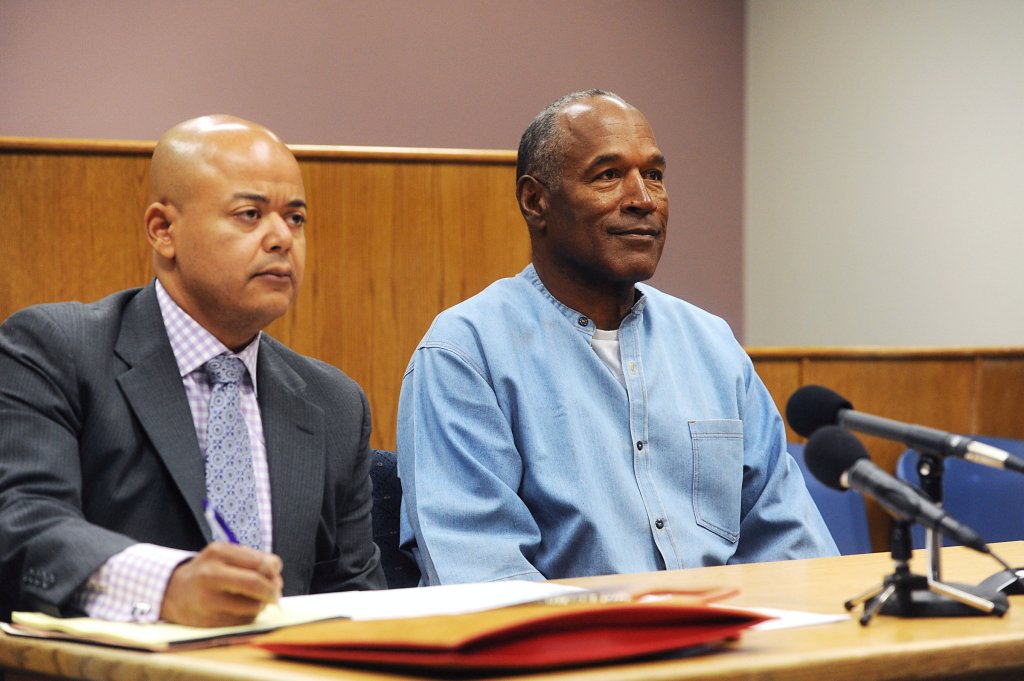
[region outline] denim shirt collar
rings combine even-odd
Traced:
[[[531,284],[564,316],[569,323],[581,333],[592,336],[597,327],[589,317],[565,305],[551,294],[542,281],[536,271],[534,265],[530,262],[519,275]],[[622,325],[626,324],[633,318],[640,319],[648,297],[638,285],[635,290],[640,294],[631,308],[629,314],[622,320]]]

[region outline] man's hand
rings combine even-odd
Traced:
[[[208,545],[195,557],[179,565],[173,572],[166,588],[160,616],[165,621],[194,626],[226,626],[250,623],[266,604],[275,602],[280,598],[283,582],[281,576],[282,563],[278,556],[243,546],[215,542]]]

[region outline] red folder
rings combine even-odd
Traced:
[[[369,621],[334,620],[283,629],[255,640],[253,644],[279,655],[296,659],[417,668],[488,671],[550,668],[626,659],[716,644],[737,638],[743,630],[768,618],[745,610],[708,606],[692,599],[674,598],[648,602],[574,603],[563,605],[533,604],[467,614]]]

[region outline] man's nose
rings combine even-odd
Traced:
[[[642,175],[639,171],[634,171],[628,175],[625,181],[625,195],[623,203],[623,210],[646,215],[652,212],[656,209],[656,203],[650,192]]]
[[[267,219],[269,224],[264,239],[264,246],[267,251],[282,251],[286,252],[290,250],[293,242],[293,233],[291,228],[282,216],[276,212],[270,214]]]

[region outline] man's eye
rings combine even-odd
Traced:
[[[259,210],[254,209],[247,209],[238,213],[239,217],[245,220],[250,221],[258,220],[260,216]]]
[[[287,217],[288,222],[293,226],[297,227],[301,227],[305,225],[306,221],[306,216],[302,214],[298,213],[294,213]]]
[[[659,182],[663,180],[664,175],[663,171],[659,170],[652,170],[648,172],[648,178],[655,181],[659,181]]]
[[[609,180],[617,178],[618,174],[617,170],[613,169],[606,169],[599,174],[596,178],[603,180]]]

